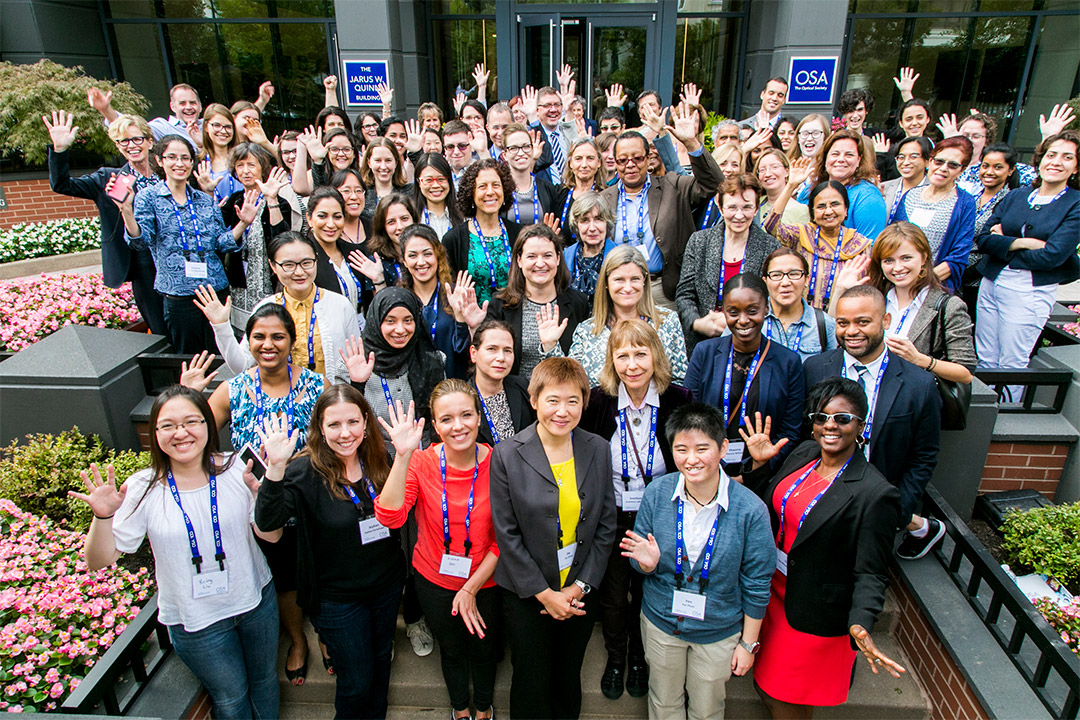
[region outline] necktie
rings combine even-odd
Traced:
[[[561,144],[561,138],[558,129],[552,131],[550,136],[554,161],[551,167],[553,178],[553,182],[561,184],[565,169],[565,156]]]
[[[858,374],[858,383],[867,396],[869,402],[869,386],[867,379],[869,375],[869,371],[868,367],[862,364],[855,364],[854,367]]]

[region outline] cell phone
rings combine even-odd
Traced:
[[[267,468],[261,456],[249,442],[242,449],[239,456],[246,467],[248,461],[252,461],[252,473],[259,481],[263,480],[266,474]]]
[[[130,194],[135,183],[135,176],[128,174],[116,174],[114,182],[112,186],[106,193],[109,197],[119,203],[125,202]]]

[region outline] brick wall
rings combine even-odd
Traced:
[[[59,219],[97,216],[97,208],[93,202],[57,194],[51,191],[47,179],[17,180],[0,183],[5,193],[7,207],[0,210],[0,229],[7,229],[16,223],[31,222],[40,222]]]
[[[951,720],[989,720],[989,716],[978,701],[967,681],[935,633],[905,585],[893,574],[891,588],[897,603],[895,622],[892,633],[907,655],[911,667],[908,668],[923,686],[934,708],[933,717]]]
[[[1070,448],[1067,444],[1051,444],[992,442],[989,448],[979,489],[980,492],[992,492],[1008,490],[1031,489],[1041,493],[1049,500],[1053,500]]]
[[[208,693],[202,689],[183,720],[211,720],[211,715],[212,701]]]

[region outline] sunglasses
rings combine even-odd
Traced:
[[[843,426],[849,425],[853,422],[864,422],[863,418],[851,413],[837,413],[829,414],[821,412],[808,414],[808,417],[814,425],[823,425],[832,420],[838,425]]]

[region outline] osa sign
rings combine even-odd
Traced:
[[[787,99],[788,104],[831,104],[836,80],[838,57],[791,57],[788,76],[790,84]]]

